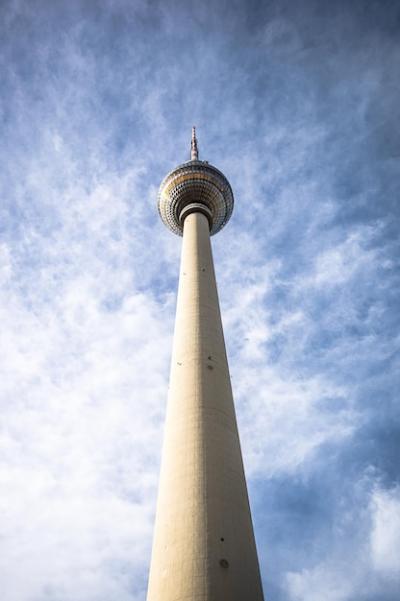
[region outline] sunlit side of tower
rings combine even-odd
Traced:
[[[169,173],[160,186],[158,205],[160,216],[167,227],[183,237],[181,265],[164,443],[147,601],[263,601],[263,596],[227,360],[209,235],[217,233],[228,221],[233,209],[233,195],[229,183],[222,173],[206,162],[198,160],[197,138],[193,128],[190,160]]]

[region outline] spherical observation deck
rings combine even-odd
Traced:
[[[217,169],[205,161],[198,160],[197,141],[193,130],[192,139],[192,160],[180,165],[168,174],[161,183],[158,196],[158,210],[164,224],[173,232],[179,235],[183,235],[183,223],[186,216],[193,212],[202,212],[209,220],[211,236],[216,233],[228,222],[233,210],[234,200],[231,187],[225,176]]]

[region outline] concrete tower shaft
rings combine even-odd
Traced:
[[[217,292],[210,240],[210,217],[200,210],[187,213],[183,221],[183,243],[166,423],[156,520],[147,601],[262,601],[263,596],[232,394]]]

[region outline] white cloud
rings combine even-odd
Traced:
[[[395,591],[400,584],[399,544],[400,540],[400,497],[398,487],[386,489],[374,483],[373,469],[370,475],[366,474],[365,478],[357,483],[358,492],[370,488],[368,495],[361,495],[356,506],[351,508],[342,507],[342,512],[338,514],[337,521],[334,526],[333,533],[341,532],[341,537],[333,537],[336,542],[328,557],[309,568],[296,572],[288,572],[286,576],[287,590],[290,601],[318,601],[322,598],[332,601],[353,601],[353,599],[378,598],[384,583]],[[365,505],[365,498],[370,501]],[[347,539],[353,533],[351,540]]]
[[[372,561],[374,568],[383,572],[388,576],[391,575],[395,577],[400,581],[400,486],[387,490],[377,488],[374,492],[371,504],[372,504],[373,525],[371,535],[371,545]]]
[[[304,463],[313,458],[323,444],[339,444],[356,430],[357,415],[346,403],[341,389],[318,376],[302,379],[296,376],[284,378],[279,369],[263,368],[252,368],[248,365],[242,372],[234,371],[234,387],[241,404],[238,409],[242,436],[244,441],[246,464],[250,474],[254,473],[266,477],[283,473],[299,473]],[[335,402],[338,398],[345,401],[340,409]]]
[[[304,570],[300,573],[292,573],[287,576],[288,588],[291,601],[321,601],[322,598],[327,601],[345,601],[351,598],[354,588],[353,583],[348,581],[343,575],[347,568],[346,563],[338,564],[323,564],[314,569],[308,570]]]
[[[3,418],[0,433],[0,483],[4,493],[0,501],[2,518],[0,563],[2,598],[7,601],[27,601],[48,596],[55,600],[141,599],[148,566],[166,392],[173,319],[173,300],[170,294],[158,298],[147,288],[152,276],[151,249],[145,244],[150,235],[138,205],[136,221],[131,221],[128,204],[138,195],[136,179],[130,172],[125,176],[105,178],[86,193],[82,187],[69,181],[67,191],[57,197],[56,224],[43,229],[36,223],[25,229],[22,239],[2,244],[2,291],[0,309],[2,328],[0,400]],[[45,177],[37,178],[33,170],[30,184],[43,196],[48,184]]]
[[[315,260],[314,272],[305,284],[307,286],[314,285],[312,286],[321,287],[342,285],[353,277],[357,271],[362,270],[368,271],[375,262],[376,255],[376,251],[370,248],[366,248],[376,234],[376,228],[366,227],[352,230],[345,240],[339,244],[337,244],[318,255]]]

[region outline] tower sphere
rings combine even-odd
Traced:
[[[171,231],[179,235],[183,235],[183,223],[186,216],[194,212],[203,212],[209,221],[211,235],[217,233],[229,220],[233,210],[234,201],[232,189],[226,177],[217,169],[206,161],[198,160],[197,142],[194,127],[192,137],[191,160],[180,165],[168,174],[161,183],[158,195],[158,211],[163,222]]]

